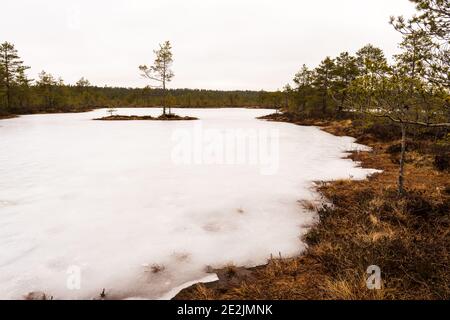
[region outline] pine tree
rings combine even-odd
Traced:
[[[423,37],[424,35],[428,37],[430,44],[428,51],[430,57],[423,62],[427,66],[425,75],[430,82],[448,89],[450,85],[450,2],[447,0],[409,0],[415,4],[418,14],[409,19],[405,20],[403,16],[395,17],[391,17],[391,23],[397,31],[398,31],[404,36],[415,36]]]
[[[172,54],[171,50],[172,50],[170,42],[167,41],[159,45],[159,49],[154,51],[156,57],[153,65],[149,67],[145,65],[138,66],[140,71],[141,71],[143,76],[151,80],[156,81],[160,83],[160,85],[155,87],[163,89],[163,97],[162,101],[163,109],[163,114],[166,115],[166,87],[167,83],[171,81],[174,76],[171,66],[173,62]],[[171,113],[170,106],[169,108],[169,114]]]
[[[89,88],[91,87],[89,80],[88,80],[83,77],[75,83],[76,87],[81,97],[80,96],[80,101],[84,106],[85,107],[89,105],[92,101],[90,92]]]
[[[56,86],[58,85],[58,81],[54,78],[52,74],[42,71],[39,75],[39,79],[36,83],[40,93],[44,100],[44,105],[47,107],[52,108],[55,106]]]
[[[26,71],[22,68],[19,72],[16,80],[16,84],[15,91],[17,94],[17,99],[19,103],[18,104],[21,109],[25,108],[26,106],[30,104],[31,96],[31,92],[30,88],[32,80],[28,78],[24,71]]]
[[[347,52],[343,52],[335,59],[334,80],[333,87],[331,91],[331,95],[338,105],[338,112],[340,112],[344,109],[349,87],[352,81],[358,76],[359,72],[356,61],[356,58],[352,56]]]
[[[314,75],[315,73],[315,78],[314,85],[320,92],[321,97],[322,101],[322,114],[325,114],[327,112],[329,92],[331,86],[333,81],[335,64],[334,60],[329,57],[326,57],[315,70]]]
[[[382,50],[370,44],[369,44],[357,51],[356,56],[356,63],[358,67],[360,74],[365,75],[372,76],[383,75],[387,70],[387,65],[388,67],[387,61]]]
[[[313,71],[309,70],[307,66],[304,63],[302,67],[295,75],[293,80],[296,85],[297,100],[298,106],[300,110],[298,111],[305,111],[307,102],[310,97],[312,89],[311,87],[314,79],[313,77],[314,75]]]
[[[6,42],[0,44],[0,70],[2,90],[5,94],[6,98],[6,110],[9,112],[12,106],[13,90],[17,85],[19,81],[23,80],[25,70],[29,68],[29,67],[23,65],[23,62],[18,55],[18,53],[13,44]]]

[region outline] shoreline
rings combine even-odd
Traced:
[[[330,134],[355,137],[356,142],[369,146],[372,151],[351,151],[346,158],[358,162],[361,167],[382,170],[369,176],[363,180],[342,180],[321,182],[314,188],[328,204],[318,207],[312,203],[304,203],[305,208],[316,212],[319,216],[319,222],[311,227],[302,238],[309,247],[301,254],[294,258],[271,257],[267,264],[250,268],[230,266],[217,270],[219,281],[194,285],[179,292],[173,300],[218,299],[222,300],[269,299],[377,299],[448,299],[450,295],[450,278],[446,271],[449,261],[445,254],[450,239],[445,230],[449,222],[445,214],[450,206],[449,172],[437,172],[430,164],[430,155],[420,156],[411,151],[407,167],[407,184],[409,188],[406,200],[395,195],[397,174],[396,153],[391,151],[398,141],[384,141],[373,134],[362,133],[353,122],[358,120],[322,120],[300,119],[283,114],[272,114],[259,119],[293,123],[299,125],[313,125]],[[367,266],[379,265],[384,276],[380,290],[368,290],[365,281]],[[429,278],[438,283],[434,288],[426,284]],[[442,268],[432,269],[439,262]],[[433,182],[429,177],[431,173],[434,177]],[[417,232],[417,223],[422,227]],[[429,266],[423,271],[424,266]]]
[[[106,109],[110,107],[106,106],[99,106],[97,107],[91,107],[86,109],[78,110],[73,109],[71,110],[56,110],[42,111],[27,113],[20,113],[16,114],[16,113],[0,115],[0,120],[6,119],[10,119],[22,116],[23,115],[40,115],[51,114],[78,113],[82,113],[94,111],[100,109]],[[194,106],[192,107],[170,107],[173,109],[268,109],[277,110],[276,108],[272,107],[273,108],[255,106],[229,107],[230,106],[224,107],[200,107]],[[124,106],[115,108],[119,110],[122,109],[140,109],[138,108],[147,109],[161,109],[164,107],[154,106]]]
[[[19,117],[19,115],[11,114],[13,115],[0,115],[0,120],[3,120],[15,118]]]
[[[106,108],[104,107],[99,107],[97,108],[92,108],[84,110],[62,110],[58,111],[52,110],[47,112],[47,111],[36,112],[28,113],[8,114],[6,115],[0,116],[0,120],[5,119],[10,119],[28,115],[40,115],[63,114],[82,113],[94,111],[94,110],[99,109]]]
[[[174,114],[164,114],[156,117],[152,116],[142,116],[132,115],[128,116],[124,115],[113,115],[107,116],[100,118],[95,118],[92,120],[101,121],[134,121],[138,120],[145,121],[180,121],[195,120],[199,120],[198,118],[189,116],[181,116]]]

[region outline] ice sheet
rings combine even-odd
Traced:
[[[316,128],[258,120],[254,117],[274,112],[270,110],[236,109],[175,109],[176,114],[198,116],[200,121],[91,121],[96,117],[106,115],[105,110],[76,114],[31,115],[0,121],[0,299],[20,298],[32,291],[41,291],[58,299],[90,299],[98,296],[104,287],[109,298],[163,298],[176,288],[190,281],[207,277],[206,266],[219,267],[230,263],[251,266],[264,263],[271,254],[287,256],[297,255],[305,248],[299,237],[316,218],[300,206],[297,200],[317,200],[318,196],[311,188],[313,181],[346,178],[362,179],[372,171],[359,168],[352,160],[342,159],[348,149],[365,149],[349,137],[335,137]],[[209,129],[221,133],[247,130],[274,135],[278,144],[272,144],[271,171],[263,173],[261,163],[181,163],[174,160],[174,149],[180,142],[179,136],[187,135],[195,141],[195,132],[205,135]],[[119,109],[119,114],[160,114],[159,109]]]

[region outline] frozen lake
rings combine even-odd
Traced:
[[[364,148],[349,137],[335,137],[316,128],[258,120],[254,117],[272,113],[272,110],[236,109],[174,109],[176,114],[196,116],[199,121],[94,121],[90,119],[106,115],[105,110],[74,114],[31,115],[0,121],[0,299],[20,298],[32,291],[43,291],[57,299],[90,299],[99,295],[104,287],[110,298],[169,298],[177,287],[191,281],[214,276],[206,273],[207,266],[218,267],[230,264],[251,266],[264,263],[271,254],[287,256],[298,255],[305,247],[298,238],[316,218],[300,206],[297,200],[318,200],[318,194],[311,189],[313,181],[346,178],[362,179],[371,171],[356,167],[356,163],[342,158],[347,150]],[[159,109],[119,109],[118,114],[160,114]]]

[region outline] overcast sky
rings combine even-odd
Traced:
[[[0,26],[0,40],[14,43],[25,63],[32,67],[28,74],[35,79],[42,69],[62,78],[69,84],[84,76],[97,85],[144,87],[147,81],[139,76],[138,65],[153,62],[153,51],[161,41],[170,40],[173,46],[175,78],[169,86],[179,88],[238,89],[273,90],[281,87],[288,82],[303,63],[313,68],[327,55],[334,56],[343,51],[355,52],[359,48],[368,43],[381,47],[389,56],[397,52],[397,44],[401,38],[388,23],[390,15],[411,15],[414,11],[413,5],[407,0],[172,0],[86,0],[68,1],[46,0],[2,0]]]

